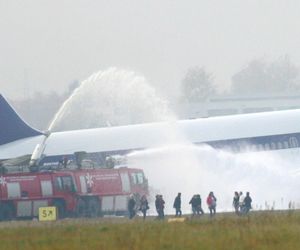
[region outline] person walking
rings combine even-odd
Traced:
[[[182,213],[181,208],[181,193],[178,193],[178,194],[175,199],[174,202],[173,207],[173,209],[174,207],[176,212],[175,217],[179,217],[177,216],[181,217]]]
[[[248,213],[252,207],[251,205],[252,201],[252,197],[251,199],[250,194],[248,191],[246,194],[246,196],[244,200],[244,214],[248,214]]]
[[[165,201],[163,200],[163,196],[161,195],[156,195],[156,197],[155,204],[158,215],[158,219],[162,220],[163,218],[164,220],[164,207]]]
[[[235,210],[235,213],[238,214],[239,214],[239,195],[237,191],[234,192],[233,202],[233,206]]]
[[[239,194],[239,212],[242,213],[243,213],[244,209],[244,202],[245,196],[244,196],[242,191],[240,191]]]
[[[190,201],[189,204],[191,204],[192,210],[192,214],[193,212],[192,216],[193,218],[196,214],[197,216],[197,204],[196,195],[193,195],[193,196]]]
[[[211,217],[215,215],[216,213],[216,201],[217,201],[216,197],[215,197],[213,192],[210,192],[207,198],[207,204],[210,211],[210,215]]]
[[[193,211],[192,217],[194,217],[196,215],[204,214],[204,212],[202,208],[202,203],[201,196],[199,194],[195,194],[190,201],[189,204],[191,204],[192,208],[192,213]]]
[[[159,213],[160,215],[159,210],[159,197],[158,193],[155,197],[155,206],[158,216],[157,218],[159,219]]]
[[[200,194],[198,194],[196,195],[196,199],[197,203],[196,201],[197,207],[197,214],[200,215],[200,212],[202,216],[204,213],[203,209],[202,208],[202,200]]]
[[[131,194],[129,199],[128,202],[128,207],[129,219],[131,219],[135,216],[136,212],[135,210],[136,202],[133,195]]]
[[[142,212],[143,216],[143,220],[147,219],[146,218],[146,215],[147,211],[149,208],[148,202],[146,197],[144,194],[141,198],[140,203],[140,211]]]

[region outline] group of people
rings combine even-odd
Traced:
[[[197,215],[203,215],[204,213],[202,206],[202,200],[200,194],[194,194],[189,203],[191,205],[192,209],[192,217],[196,216]],[[216,213],[216,202],[217,200],[213,192],[210,192],[206,200],[210,213],[210,215],[211,217],[215,215]],[[174,208],[176,212],[175,214],[176,218],[178,215],[179,217],[182,215],[181,206],[181,192],[180,194],[179,192],[174,201],[173,208]]]
[[[128,211],[129,219],[131,219],[135,217],[136,213],[137,210],[141,211],[143,215],[143,219],[145,220],[146,218],[146,214],[149,207],[148,201],[145,195],[143,195],[137,204],[136,196],[135,198],[134,195],[130,195],[128,202]],[[157,213],[158,214],[157,219],[161,220],[164,219],[164,214],[165,202],[162,195],[158,194],[157,196],[156,194],[155,205]],[[179,200],[180,204],[181,206],[181,200]]]
[[[233,206],[235,210],[235,213],[239,215],[247,214],[250,210],[252,207],[251,202],[252,204],[252,199],[249,192],[246,192],[246,196],[243,195],[243,192],[239,192],[239,194],[236,190],[234,193],[233,202]]]
[[[233,206],[235,210],[236,214],[240,215],[247,214],[251,208],[252,200],[248,191],[245,197],[242,192],[237,193],[237,190],[234,194],[233,202]],[[132,219],[136,214],[137,207],[141,211],[143,215],[143,219],[145,220],[147,211],[149,207],[147,199],[144,194],[139,201],[139,204],[136,203],[136,200],[132,194],[128,202],[128,206],[129,218]],[[202,200],[200,194],[194,194],[189,203],[192,209],[192,217],[197,216],[203,215],[204,213],[202,206]],[[158,215],[157,219],[161,220],[164,219],[164,214],[165,202],[162,195],[156,195],[155,204],[156,210]],[[210,212],[210,216],[213,217],[216,213],[217,199],[213,192],[209,192],[206,201],[208,208]],[[182,215],[181,206],[181,193],[178,193],[174,200],[173,207],[175,210],[175,217],[179,217]]]
[[[130,195],[130,197],[128,201],[128,209],[129,219],[131,219],[135,217],[136,213],[137,210],[141,211],[143,215],[143,218],[145,221],[146,217],[147,211],[149,208],[148,200],[147,199],[145,195],[143,195],[137,204],[136,196],[135,198],[134,195]],[[156,195],[155,203],[156,209],[158,216],[157,218],[161,220],[164,219],[164,214],[165,202],[162,195]]]
[[[130,195],[130,197],[128,201],[128,208],[129,218],[132,219],[136,214],[136,200],[134,196],[135,195]],[[142,213],[143,214],[143,218],[145,221],[147,211],[149,208],[148,201],[145,195],[143,195],[140,200],[139,203],[139,209]]]

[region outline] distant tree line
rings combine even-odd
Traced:
[[[289,57],[285,56],[285,57],[280,58],[276,61],[268,63],[263,60],[254,60],[249,63],[246,67],[232,77],[232,93],[237,94],[287,94],[297,92],[299,92],[300,88],[299,77],[299,69],[290,61]]]
[[[242,96],[261,95],[268,95],[300,93],[300,69],[291,62],[288,56],[284,56],[273,62],[267,62],[262,59],[256,59],[251,61],[241,70],[232,76],[230,94]],[[188,70],[181,83],[182,99],[186,102],[192,102],[203,101],[216,94],[217,88],[213,80],[212,74],[207,72],[204,67],[193,67]]]

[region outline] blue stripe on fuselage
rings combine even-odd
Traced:
[[[278,150],[282,149],[295,148],[299,147],[300,133],[291,133],[289,134],[274,135],[266,136],[261,136],[255,137],[243,138],[224,140],[205,142],[209,145],[214,148],[219,149],[229,150],[235,152],[261,151]]]

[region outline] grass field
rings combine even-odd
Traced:
[[[47,249],[128,249],[132,250],[159,249],[270,249],[282,249],[286,250],[291,249],[300,249],[300,212],[296,211],[291,212],[257,212],[253,213],[248,217],[238,217],[233,214],[219,214],[213,220],[208,217],[203,217],[183,222],[178,222],[168,223],[166,218],[164,222],[154,220],[150,218],[144,222],[140,218],[130,221],[125,218],[119,218],[89,219],[85,220],[81,219],[68,219],[50,223],[42,223],[35,221],[24,221],[4,222],[0,223],[0,249],[18,249],[22,250],[27,249],[34,249],[38,250]]]

